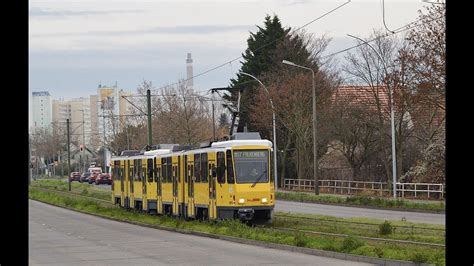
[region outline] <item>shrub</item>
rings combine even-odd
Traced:
[[[393,228],[390,222],[386,221],[385,222],[379,225],[379,234],[384,235],[388,235],[392,233],[393,229]]]
[[[352,236],[348,236],[350,237],[345,238],[342,245],[342,250],[346,252],[349,252],[354,250],[364,245],[365,243],[362,241]]]
[[[296,232],[294,238],[294,242],[296,246],[300,247],[304,247],[309,243],[309,239],[301,232]]]

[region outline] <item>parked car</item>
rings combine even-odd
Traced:
[[[89,177],[90,179],[91,173],[89,172],[84,172],[81,176],[79,182],[89,182]]]
[[[80,172],[71,172],[69,179],[70,182],[75,181],[80,181],[81,176]]]
[[[102,173],[104,174],[100,174],[95,180],[95,184],[97,185],[102,184],[106,184],[110,185],[112,184],[112,180],[110,174],[106,173]]]
[[[102,174],[102,169],[97,167],[92,167],[88,169],[90,170],[89,171],[91,175],[90,176],[88,182],[90,184],[94,183],[97,177],[101,174]]]

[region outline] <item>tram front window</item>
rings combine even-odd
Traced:
[[[236,176],[236,183],[266,183],[269,181],[268,176],[268,150],[235,150],[234,153],[234,160]]]

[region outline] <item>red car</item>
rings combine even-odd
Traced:
[[[112,184],[112,180],[110,174],[106,173],[102,173],[104,174],[100,174],[95,180],[95,184],[97,185],[102,184],[106,184],[110,185]]]
[[[75,181],[80,181],[81,173],[79,172],[71,172],[69,179],[70,182]]]

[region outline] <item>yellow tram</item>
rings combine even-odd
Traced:
[[[231,140],[216,142],[197,148],[191,149],[177,145],[159,145],[158,149],[142,152],[121,155],[112,158],[112,201],[122,207],[187,218],[216,220],[236,218],[247,221],[271,221],[272,215],[275,203],[274,186],[274,179],[272,171],[272,143],[254,135],[245,133],[237,133]]]

